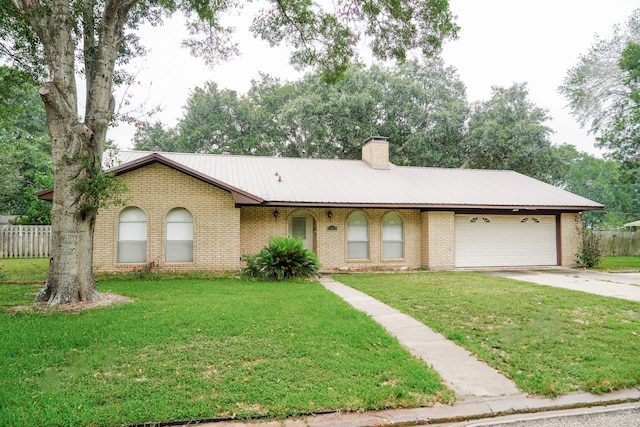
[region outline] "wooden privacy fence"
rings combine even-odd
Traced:
[[[51,226],[47,225],[43,226],[29,225],[25,226],[9,225],[0,225],[0,258],[41,258],[50,256],[52,235],[51,230]]]
[[[635,256],[640,255],[640,232],[628,231],[594,231],[594,233],[600,237],[601,249],[601,254],[604,256]]]

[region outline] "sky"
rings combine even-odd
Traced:
[[[602,151],[594,147],[595,138],[579,126],[569,112],[566,101],[557,91],[570,68],[577,65],[580,55],[587,53],[597,36],[608,39],[615,24],[624,25],[633,11],[640,7],[640,0],[450,0],[450,8],[461,28],[458,39],[446,42],[441,55],[447,64],[457,69],[461,80],[467,87],[467,97],[470,102],[489,100],[492,86],[508,87],[515,83],[527,82],[530,101],[549,112],[552,119],[548,124],[555,132],[550,138],[554,144],[572,143],[580,150],[601,156]],[[148,120],[174,126],[183,114],[183,108],[191,90],[211,80],[220,87],[245,93],[253,80],[263,72],[290,81],[302,76],[289,63],[289,50],[285,47],[272,48],[266,43],[255,38],[246,31],[251,13],[247,11],[227,18],[236,25],[236,36],[241,54],[232,60],[210,68],[201,59],[192,57],[187,49],[180,47],[185,34],[183,21],[176,16],[160,27],[144,27],[139,34],[143,45],[150,49],[149,54],[132,62],[130,71],[137,73],[138,84],[118,91],[115,97],[123,112],[141,106],[147,110],[162,109]],[[109,136],[122,149],[130,149],[135,128],[129,125],[121,125],[110,131]]]

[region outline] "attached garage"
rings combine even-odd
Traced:
[[[556,217],[552,215],[465,215],[455,215],[455,267],[504,267],[527,266],[546,266],[557,265],[557,246]]]

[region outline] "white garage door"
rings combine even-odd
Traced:
[[[486,267],[523,266],[548,266],[557,264],[556,223],[555,216],[540,216],[456,215],[455,222],[455,267]]]

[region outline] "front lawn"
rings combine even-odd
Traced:
[[[0,283],[37,283],[44,284],[46,279],[49,266],[49,258],[0,258]]]
[[[616,271],[636,271],[640,270],[640,257],[636,256],[606,256],[598,265],[593,268],[599,270]]]
[[[359,410],[430,405],[438,401],[452,401],[452,392],[443,388],[438,375],[408,353],[378,325],[318,284],[301,282],[273,283],[246,282],[231,279],[191,280],[155,276],[148,280],[112,280],[100,282],[99,289],[132,297],[136,302],[75,313],[28,311],[14,314],[0,308],[0,329],[3,333],[0,348],[0,426],[45,425],[107,425],[230,417],[244,418],[259,415],[278,418],[327,410]],[[0,284],[0,307],[30,303],[40,286]]]
[[[368,294],[402,311],[429,326],[470,351],[514,380],[521,389],[529,393],[553,397],[576,389],[598,393],[633,387],[640,383],[640,303],[526,283],[479,273],[443,273],[336,275],[336,279]]]

